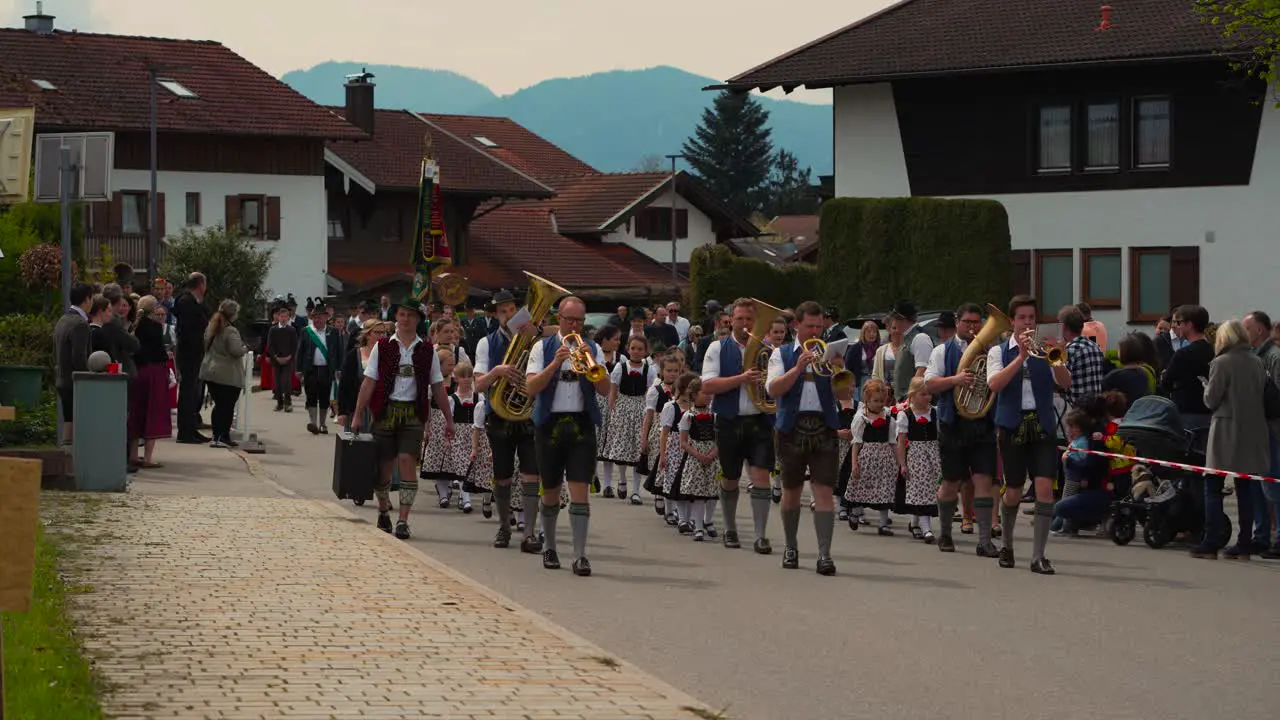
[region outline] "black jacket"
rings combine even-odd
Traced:
[[[1156,334],[1154,341],[1157,357],[1157,361],[1159,365],[1158,370],[1162,371],[1169,366],[1170,361],[1174,353],[1171,335],[1167,332],[1161,332]]]
[[[278,358],[285,357],[293,358],[296,354],[299,344],[297,330],[291,325],[286,325],[282,327],[274,323],[267,332],[265,350],[267,357],[274,361],[278,361]]]
[[[359,354],[360,350],[358,346],[352,346],[346,353],[342,362],[337,395],[337,401],[338,415],[353,416],[357,401],[359,390],[363,382],[363,375],[361,371]]]
[[[327,326],[324,330],[324,335],[328,358],[328,366],[331,371],[338,371],[342,365],[341,342],[338,330]],[[314,353],[317,348],[310,331],[303,330],[301,334],[302,338],[299,346],[296,364],[299,372],[305,373],[314,366]]]
[[[98,337],[102,337],[111,348],[108,352],[114,361],[120,363],[122,372],[129,377],[136,377],[136,367],[133,355],[138,352],[141,346],[139,341],[124,325],[124,321],[118,318],[114,318],[100,328],[96,329],[95,343]]]
[[[172,313],[177,320],[176,334],[177,338],[176,347],[178,354],[196,358],[203,357],[203,337],[212,313],[201,301],[197,300],[190,290],[184,290],[175,301]]]

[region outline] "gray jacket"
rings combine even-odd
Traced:
[[[206,345],[200,369],[199,377],[202,381],[236,387],[244,387],[244,370],[241,359],[249,350],[244,343],[239,332],[235,327],[228,325]]]
[[[1219,355],[1210,363],[1210,373],[1204,392],[1204,402],[1212,414],[1207,447],[1207,463],[1209,467],[1240,472],[1265,475],[1270,469],[1269,431],[1265,416],[1263,401],[1264,383],[1268,381],[1261,359],[1247,347],[1237,347]]]
[[[87,362],[89,351],[89,326],[87,321],[76,309],[68,308],[66,312],[57,322],[53,335],[56,370],[55,375],[55,387],[60,388],[72,388],[72,372],[87,371]]]

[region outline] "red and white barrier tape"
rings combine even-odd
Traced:
[[[1274,483],[1280,483],[1280,479],[1259,475],[1224,470],[1169,461],[1120,454],[1101,451],[1063,447],[1059,448],[1071,452],[1078,452],[1111,458],[1125,459],[1138,463],[1168,467],[1197,473],[1217,476],[1225,478],[1255,480]]]

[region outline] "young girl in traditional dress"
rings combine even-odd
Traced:
[[[487,399],[484,394],[479,394],[473,411],[469,442],[470,448],[468,474],[463,488],[473,492],[482,493],[482,516],[487,519],[492,517],[493,470],[492,453],[485,426]],[[455,433],[465,434],[461,426],[455,425]]]
[[[851,427],[851,478],[845,496],[855,508],[871,508],[879,511],[878,535],[892,536],[893,532],[889,526],[889,511],[893,505],[897,486],[898,466],[893,443],[893,426],[887,406],[890,399],[889,388],[884,381],[873,378],[863,388],[863,403],[855,414]],[[858,515],[851,515],[848,522],[851,529],[856,530],[859,523]]]
[[[907,398],[908,406],[896,415],[896,439],[898,466],[905,488],[903,512],[912,516],[909,528],[913,538],[932,544],[935,538],[931,528],[931,518],[937,514],[937,490],[941,475],[941,464],[938,443],[938,430],[937,417],[931,405],[931,395],[926,388],[924,378],[918,376],[910,381]]]
[[[692,373],[685,373],[678,378],[675,387],[675,400],[664,407],[659,418],[661,429],[659,441],[659,457],[658,474],[661,480],[660,485],[665,502],[665,520],[668,525],[675,527],[682,521],[688,522],[688,504],[680,502],[675,494],[682,455],[679,439],[679,423],[684,413],[693,407],[693,400],[687,391],[690,383],[701,378]],[[682,510],[685,514],[682,518],[680,514]]]
[[[471,460],[472,441],[463,429],[473,424],[478,395],[474,390],[473,368],[469,362],[463,361],[457,363],[453,370],[453,377],[456,388],[448,394],[452,415],[456,430],[452,442],[446,443],[447,448],[442,472],[451,480],[459,482],[460,498],[458,509],[467,515],[472,512],[472,493],[474,485],[468,482]]]
[[[457,478],[448,468],[449,446],[444,437],[444,414],[433,404],[429,412],[428,428],[425,434],[420,466],[420,479],[435,480],[440,508],[445,509],[451,505],[452,481]],[[452,375],[455,365],[455,358],[452,352],[446,349],[437,349],[437,355],[445,385],[452,391]]]
[[[620,359],[618,350],[620,342],[621,332],[617,326],[608,324],[596,332],[594,339],[605,359],[604,365],[612,378],[613,371]],[[593,393],[595,401],[600,411],[602,422],[596,433],[597,447],[597,461],[604,463],[608,471],[612,471],[605,455],[608,440],[609,422],[609,396]],[[596,494],[601,491],[599,476],[594,476],[591,491]]]
[[[855,387],[850,386],[837,389],[835,393],[839,406],[840,429],[837,433],[838,437],[838,455],[840,464],[834,493],[839,500],[839,521],[848,521],[852,504],[845,497],[850,479],[852,460],[852,424],[858,408],[854,398]]]
[[[643,337],[630,337],[627,344],[628,361],[617,363],[612,372],[612,383],[610,395],[609,436],[605,451],[603,498],[614,497],[612,483],[615,466],[619,473],[619,498],[627,498],[627,469],[638,465],[642,452],[641,433],[645,411],[644,397],[657,378],[657,367],[648,361],[649,344]],[[638,479],[632,504],[640,504]]]
[[[683,535],[692,531],[693,541],[701,542],[705,539],[706,504],[719,496],[719,468],[714,415],[710,409],[711,396],[702,389],[702,380],[695,377],[684,391],[692,399],[693,407],[684,413],[680,421],[680,442],[682,454],[677,493],[681,502],[690,504],[687,516],[691,520],[680,525],[679,530]]]
[[[670,351],[661,358],[661,379],[649,388],[645,397],[645,411],[642,423],[641,433],[645,441],[645,449],[642,455],[643,463],[637,467],[637,473],[647,476],[643,486],[645,490],[654,495],[654,508],[657,515],[664,516],[665,502],[662,492],[661,482],[657,469],[661,455],[659,443],[663,426],[659,419],[666,405],[674,400],[675,392],[675,383],[683,370],[683,362],[681,357]]]

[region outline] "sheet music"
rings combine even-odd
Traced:
[[[836,357],[843,357],[850,342],[849,338],[845,338],[827,344],[826,351],[821,361],[828,364]]]
[[[520,332],[523,328],[531,322],[531,315],[527,309],[522,307],[507,322],[507,326],[513,335]]]

